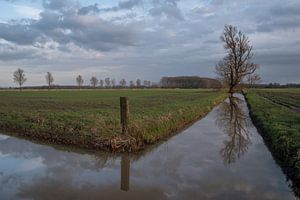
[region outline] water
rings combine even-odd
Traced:
[[[212,112],[189,128],[165,142],[137,155],[114,155],[106,153],[79,153],[63,151],[56,148],[32,143],[28,141],[0,134],[0,199],[42,199],[47,200],[58,199],[132,199],[204,199],[240,200],[245,199],[270,199],[287,200],[295,198],[283,174],[272,158],[270,154],[249,118],[247,107],[241,95],[226,101],[216,108]]]

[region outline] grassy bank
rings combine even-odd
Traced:
[[[300,100],[300,90],[287,90],[260,90],[248,91],[246,95],[250,110],[252,119],[257,127],[260,131],[273,155],[284,171],[293,182],[295,191],[300,196],[300,122],[299,104]]]
[[[13,91],[0,91],[0,130],[7,133],[30,138],[36,140],[42,140],[51,143],[77,146],[82,148],[99,149],[114,151],[135,151],[141,149],[147,144],[151,144],[161,139],[169,136],[182,129],[192,122],[208,113],[214,106],[222,101],[227,96],[222,92],[207,90],[158,90],[84,90],[78,91],[74,90],[42,91],[25,91],[21,92]],[[130,103],[130,119],[129,134],[124,137],[121,133],[121,129],[119,121],[119,96],[128,96]]]

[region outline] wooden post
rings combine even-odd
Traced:
[[[129,121],[129,107],[128,98],[126,97],[120,97],[120,114],[122,130],[122,134],[127,134]]]
[[[125,191],[129,191],[130,185],[130,158],[126,155],[125,155],[121,157],[121,190]]]

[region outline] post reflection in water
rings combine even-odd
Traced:
[[[130,159],[128,155],[123,155],[121,158],[121,190],[125,191],[129,191],[130,185]]]
[[[247,114],[242,108],[242,104],[244,100],[232,95],[224,102],[219,106],[216,122],[217,126],[225,132],[230,138],[224,142],[225,147],[221,149],[220,154],[223,157],[224,163],[229,164],[233,163],[243,155],[246,153],[251,142],[248,129],[249,125],[249,119]]]

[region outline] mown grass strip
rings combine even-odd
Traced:
[[[276,160],[290,179],[293,181],[295,191],[298,196],[300,195],[300,114],[288,108],[278,104],[261,96],[255,91],[250,91],[252,92],[247,92],[246,97],[249,107],[251,116],[254,123],[256,125],[273,155]]]
[[[256,93],[274,102],[275,103],[282,105],[295,110],[299,110],[300,108],[300,90],[298,89],[262,89],[260,90],[256,90]]]

